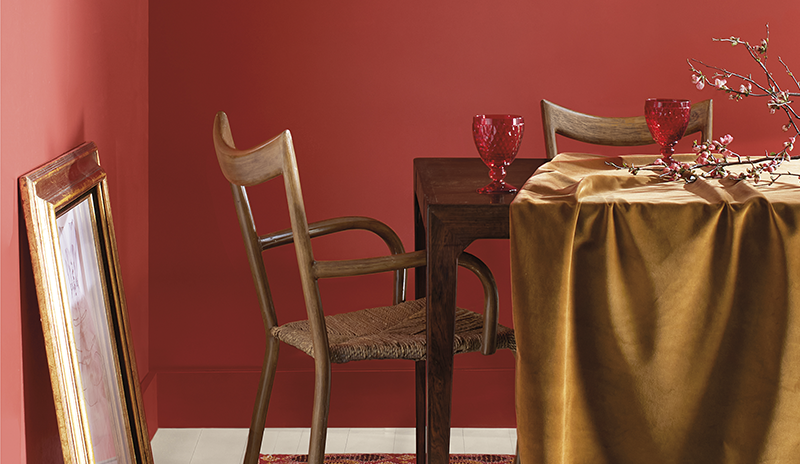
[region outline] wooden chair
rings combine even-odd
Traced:
[[[235,149],[227,116],[221,111],[214,120],[213,138],[217,156],[222,172],[231,184],[236,209],[260,305],[267,338],[267,346],[246,449],[245,464],[257,463],[276,366],[280,340],[314,357],[315,371],[314,401],[308,463],[323,464],[330,391],[331,364],[366,359],[406,359],[415,361],[417,380],[417,457],[424,457],[424,439],[426,324],[425,299],[405,301],[406,269],[426,265],[425,250],[406,253],[399,238],[388,226],[374,219],[362,217],[342,217],[309,224],[305,213],[292,139],[288,130],[259,146],[246,150]],[[516,349],[513,330],[498,324],[498,295],[493,276],[484,263],[464,252],[458,263],[475,273],[483,284],[485,305],[484,315],[458,308],[456,316],[454,354],[481,350],[483,354],[491,354],[498,348]],[[393,305],[324,316],[317,281],[322,278],[360,275],[394,270]],[[308,319],[279,325],[273,304],[262,254],[265,250],[288,243],[295,244]],[[355,260],[317,261],[312,253],[311,238],[350,229],[364,229],[376,234],[387,244],[391,255]],[[279,175],[283,175],[292,228],[260,236],[256,229],[245,188],[271,180]]]
[[[552,159],[558,153],[556,141],[556,134],[586,143],[611,146],[634,146],[651,144],[655,143],[649,131],[644,116],[617,118],[595,116],[577,112],[557,105],[546,100],[541,100],[541,107],[547,157]],[[712,140],[713,101],[709,99],[692,105],[689,125],[685,133],[686,135],[698,132],[702,133],[702,141]]]

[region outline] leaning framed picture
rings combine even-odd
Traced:
[[[152,463],[152,456],[145,418],[119,265],[106,176],[100,165],[96,144],[88,142],[20,178],[21,195],[30,248],[49,369],[65,463],[110,463],[129,464]]]

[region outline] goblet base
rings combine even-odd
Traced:
[[[496,194],[513,193],[517,192],[517,188],[501,180],[496,180],[481,188],[477,189],[477,193],[482,194]]]

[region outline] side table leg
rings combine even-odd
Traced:
[[[426,361],[417,361],[415,364],[415,369],[416,417],[416,464],[426,464],[426,409],[427,404],[426,397]]]
[[[464,248],[452,243],[447,234],[446,229],[433,214],[429,214],[427,245],[428,254],[427,277],[427,422],[427,444],[426,455],[428,464],[449,464],[449,454],[453,359],[453,350],[456,297],[457,260]]]

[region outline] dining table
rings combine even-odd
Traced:
[[[425,418],[425,427],[417,427],[417,450],[425,450],[417,455],[417,463],[449,464],[449,453],[453,358],[454,321],[456,306],[456,281],[458,257],[470,243],[478,239],[507,239],[509,235],[509,207],[515,194],[479,194],[475,191],[489,182],[488,167],[476,156],[472,158],[416,158],[413,163],[414,178],[415,246],[416,250],[427,250],[426,268],[415,271],[415,292],[417,298],[427,297],[427,357],[425,365],[425,385],[418,385],[418,390],[426,393],[425,411],[420,411]],[[547,160],[518,158],[507,169],[506,183],[519,187]]]
[[[604,156],[563,152],[542,166],[526,181],[509,206],[513,320],[518,349],[515,392],[519,454],[525,464],[578,463],[800,463],[800,183],[796,174],[773,178],[765,172],[760,179],[704,178],[668,181],[658,176],[660,168],[632,173],[628,166],[648,166],[658,155]],[[693,163],[695,154],[675,155],[679,162]],[[753,167],[747,163],[729,168],[736,174]],[[792,161],[783,166],[797,173]]]

